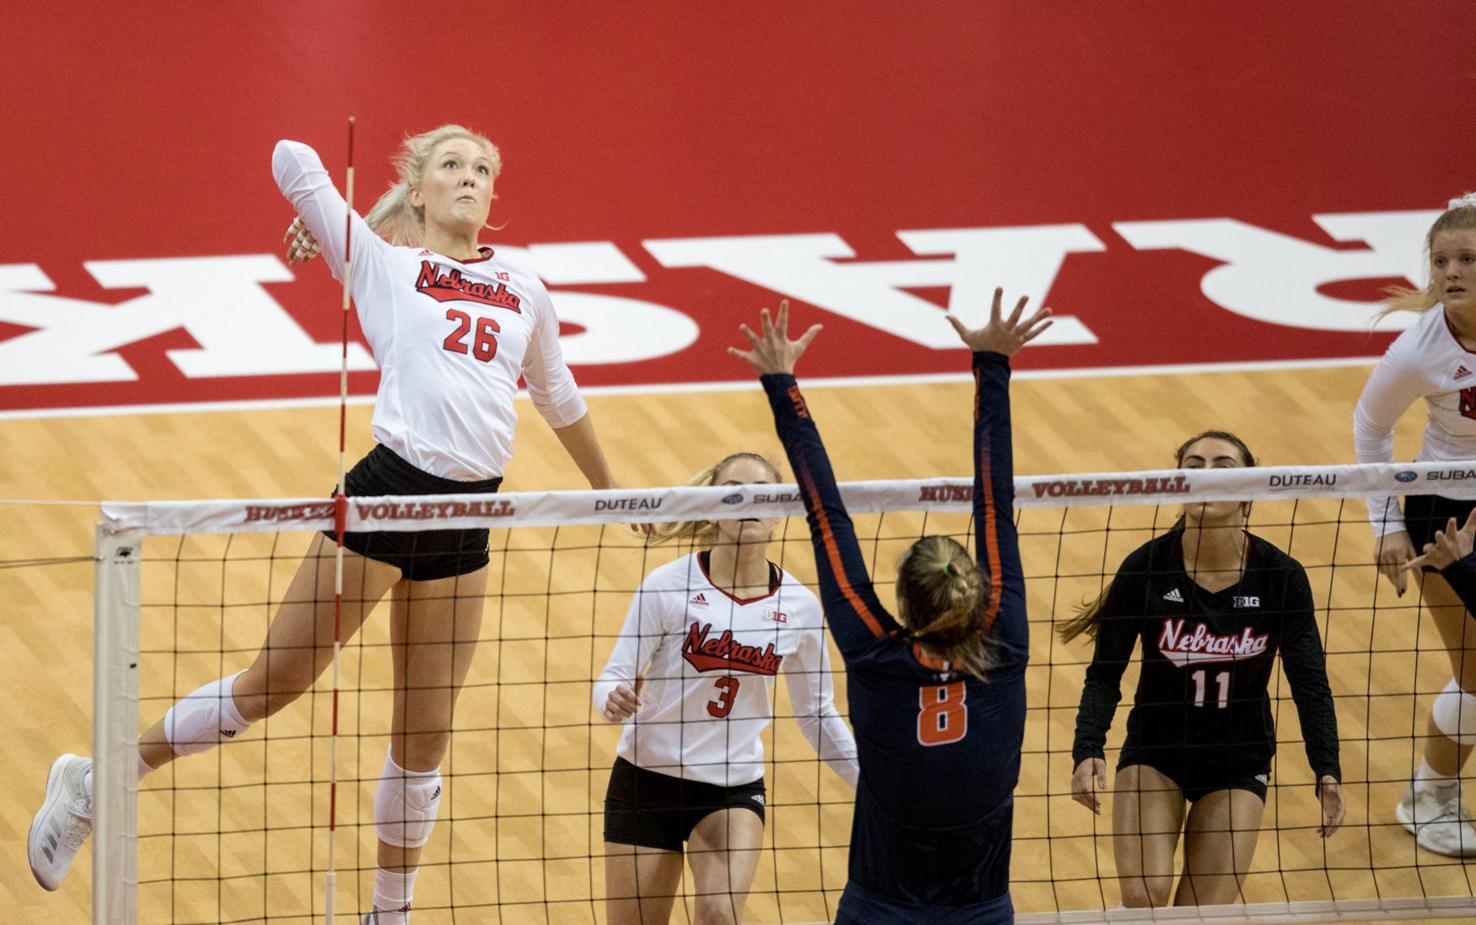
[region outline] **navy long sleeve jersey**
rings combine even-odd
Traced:
[[[989,628],[998,660],[986,683],[927,658],[902,635],[899,623],[879,602],[815,423],[792,375],[766,375],[762,379],[807,511],[816,560],[820,595],[830,629],[846,663],[850,715],[860,766],[849,859],[849,881],[893,902],[940,906],[967,905],[1002,896],[1008,891],[1014,789],[1018,780],[1026,707],[1025,680],[1028,638],[1023,576],[1012,515],[1013,482],[1007,358],[983,352],[972,359],[976,386],[973,502],[979,559],[989,575]]]
[[[1277,746],[1268,689],[1279,649],[1300,721],[1308,762],[1316,775],[1340,778],[1338,731],[1309,582],[1301,564],[1265,540],[1247,533],[1249,551],[1242,580],[1219,592],[1207,592],[1188,577],[1183,566],[1182,531],[1175,529],[1146,543],[1127,557],[1114,577],[1099,615],[1095,652],[1087,670],[1077,718],[1073,762],[1102,757],[1105,738],[1121,695],[1119,683],[1136,644],[1141,644],[1142,666],[1124,748],[1177,754],[1193,762],[1224,766],[1236,773],[1253,773],[1268,766]]]
[[[1441,570],[1442,575],[1464,604],[1470,613],[1476,614],[1476,552],[1458,560]]]

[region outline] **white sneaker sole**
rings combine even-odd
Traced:
[[[1435,847],[1427,843],[1425,839],[1421,838],[1419,830],[1414,821],[1412,809],[1407,809],[1405,803],[1402,799],[1396,807],[1395,817],[1407,831],[1416,838],[1417,844],[1423,849],[1442,856],[1457,858],[1476,856],[1476,843],[1472,843],[1466,850],[1451,851]]]
[[[45,836],[37,830],[41,822],[61,797],[60,781],[65,766],[68,760],[77,757],[71,754],[65,754],[55,760],[49,771],[43,805],[34,817],[28,833],[28,862],[32,873],[38,884],[48,891],[54,891],[59,888],[60,882],[54,885],[49,885],[44,881],[42,873],[37,869],[35,857],[39,850],[37,846],[38,835]]]
[[[1407,808],[1405,801],[1401,799],[1396,808],[1396,818],[1406,830],[1412,835],[1418,837],[1418,830],[1414,821],[1412,808]]]

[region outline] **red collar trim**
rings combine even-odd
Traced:
[[[697,561],[704,578],[718,591],[739,605],[746,605],[758,602],[773,596],[777,593],[782,582],[782,570],[770,561],[770,589],[768,593],[752,598],[740,598],[714,583],[709,573],[710,550],[703,550],[697,554]]]

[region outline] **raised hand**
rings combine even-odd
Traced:
[[[321,247],[318,241],[300,217],[295,217],[284,235],[283,240],[287,245],[286,255],[289,263],[293,265],[310,261],[319,255]]]
[[[1107,785],[1104,760],[1100,758],[1089,758],[1083,760],[1076,768],[1071,781],[1072,799],[1100,815],[1101,805],[1098,792],[1106,790]]]
[[[1457,529],[1455,518],[1450,518],[1444,530],[1435,534],[1434,541],[1426,545],[1421,555],[1406,562],[1404,569],[1417,572],[1426,566],[1439,570],[1470,554],[1476,544],[1476,509],[1473,509],[1463,526]]]
[[[1041,308],[1024,321],[1020,320],[1029,297],[1022,296],[1007,319],[1002,317],[1001,305],[1004,291],[997,287],[993,295],[990,322],[980,329],[969,329],[957,318],[950,314],[946,318],[958,333],[966,346],[976,352],[994,352],[1008,357],[1012,356],[1027,343],[1040,335],[1053,323],[1050,319],[1052,312],[1050,308]]]
[[[729,353],[748,362],[759,375],[774,373],[793,374],[796,363],[823,326],[817,324],[812,326],[795,341],[788,338],[788,316],[789,304],[787,299],[780,302],[777,319],[771,321],[767,307],[760,310],[760,333],[756,334],[745,324],[740,325],[740,330],[748,340],[751,349],[745,350],[735,347],[728,348]]]

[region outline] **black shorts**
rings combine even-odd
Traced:
[[[622,758],[617,758],[612,770],[605,800],[604,838],[606,842],[680,852],[698,823],[711,813],[732,808],[748,809],[765,820],[765,784],[762,778],[751,783],[726,787],[674,777],[640,768]]]
[[[488,529],[471,529],[412,531],[348,532],[344,538],[345,548],[365,557],[401,568],[403,578],[421,581],[440,579],[473,572],[489,564]],[[442,478],[422,471],[382,445],[377,445],[347,473],[345,494],[350,497],[404,495],[496,493],[502,481],[501,477],[481,481],[463,482]],[[331,539],[337,539],[332,531],[323,531]]]
[[[1454,517],[1458,527],[1464,525],[1466,518],[1476,506],[1476,499],[1452,499],[1436,495],[1413,495],[1405,497],[1404,508],[1404,523],[1416,555],[1422,554],[1425,544],[1433,542],[1435,535],[1444,530],[1449,520]],[[1435,571],[1427,567],[1424,571]]]
[[[1120,755],[1117,767],[1118,772],[1131,765],[1145,765],[1163,774],[1175,783],[1186,800],[1193,803],[1214,792],[1225,790],[1243,790],[1256,794],[1264,803],[1267,795],[1270,771],[1269,762],[1248,765],[1233,760],[1223,754],[1201,755],[1186,761],[1186,750],[1181,748],[1145,748],[1128,745],[1124,747]]]

